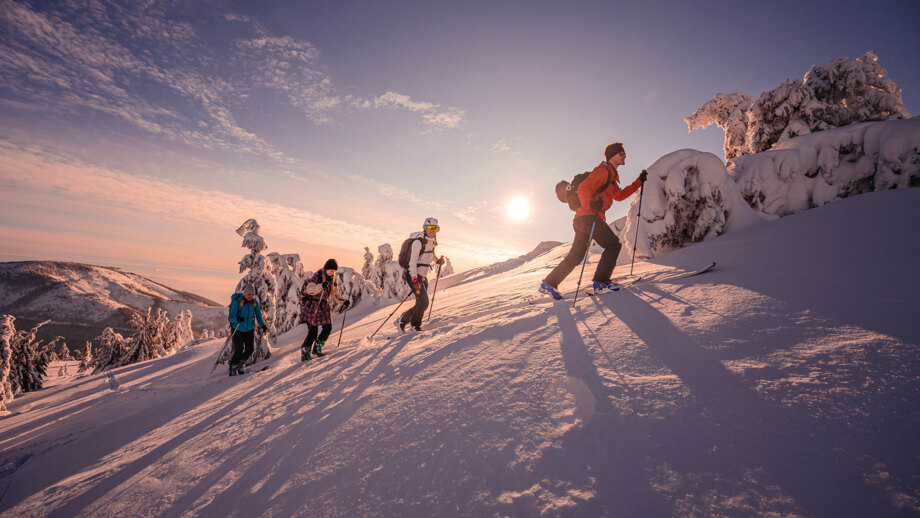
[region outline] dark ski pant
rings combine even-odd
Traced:
[[[233,337],[233,355],[230,361],[230,365],[242,364],[250,358],[254,350],[254,330],[248,331],[237,331]]]
[[[405,323],[417,328],[421,326],[425,311],[429,305],[429,298],[427,292],[428,284],[427,279],[422,282],[422,288],[419,293],[412,291],[415,296],[415,305],[401,315],[400,320]],[[405,278],[411,289],[411,278],[407,271]]]
[[[308,333],[301,347],[305,351],[311,352],[314,342],[317,341],[325,343],[331,332],[332,328],[332,324],[326,325],[316,326],[308,324]]]
[[[621,249],[621,244],[612,229],[606,223],[596,216],[587,215],[574,218],[573,223],[575,235],[571,250],[559,265],[543,280],[555,288],[582,262],[589,247],[589,236],[591,232],[592,223],[595,223],[592,239],[605,249],[595,270],[593,281],[606,282],[610,280],[618,256]]]

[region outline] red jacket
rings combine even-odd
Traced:
[[[630,185],[622,189],[618,185],[618,175],[616,169],[607,162],[601,162],[579,186],[577,192],[581,205],[574,217],[589,216],[596,213],[590,208],[591,201],[595,199],[595,192],[602,187],[607,180],[609,171],[611,180],[610,184],[601,194],[603,201],[602,209],[596,214],[605,222],[605,211],[610,208],[614,200],[623,201],[636,192],[641,187],[641,182],[638,178]]]

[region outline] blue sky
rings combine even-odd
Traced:
[[[571,240],[571,213],[552,196],[554,183],[597,165],[608,142],[624,141],[629,159],[620,172],[624,184],[659,157],[680,148],[695,148],[721,155],[722,132],[715,128],[688,134],[683,118],[718,93],[744,92],[754,97],[789,78],[801,78],[811,65],[875,50],[891,78],[903,88],[904,104],[913,115],[920,111],[920,37],[914,26],[919,10],[913,3],[781,2],[645,3],[625,6],[607,2],[194,2],[28,2],[0,0],[0,185],[2,260],[57,259],[121,266],[181,288],[222,300],[238,278],[235,262],[244,254],[234,228],[251,216],[259,220],[270,251],[300,254],[310,270],[330,257],[359,268],[364,247],[398,243],[429,215],[442,220],[441,249],[461,270],[528,251],[542,240]],[[515,195],[529,199],[533,210],[524,222],[510,221],[503,208]],[[607,214],[610,220],[626,214],[626,201]]]

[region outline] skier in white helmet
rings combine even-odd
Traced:
[[[411,325],[416,331],[420,331],[422,321],[425,311],[429,305],[428,288],[428,275],[431,264],[435,256],[434,250],[437,245],[437,233],[440,229],[437,218],[429,217],[424,221],[421,232],[412,233],[408,239],[402,244],[399,257],[399,263],[405,270],[404,277],[412,290],[416,301],[415,306],[404,312],[394,323],[404,333],[406,325]],[[438,259],[437,264],[443,264],[443,257]]]

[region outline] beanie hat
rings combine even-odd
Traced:
[[[323,267],[323,270],[336,270],[338,269],[338,265],[336,260],[334,259],[330,259],[328,260],[327,260]]]
[[[605,150],[605,159],[609,161],[611,157],[617,154],[625,151],[622,143],[617,142],[608,145]]]
[[[255,291],[254,287],[250,284],[248,284],[244,287],[243,291],[243,295],[255,295]]]

